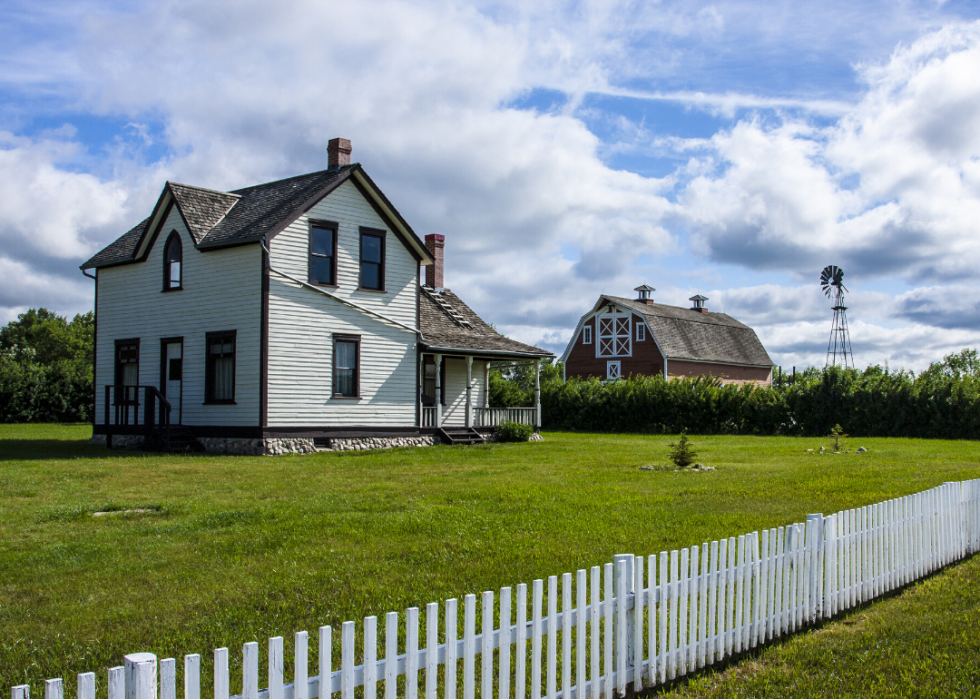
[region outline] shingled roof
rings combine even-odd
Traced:
[[[358,163],[226,192],[167,182],[157,205],[158,209],[168,196],[172,196],[198,248],[216,248],[258,241],[267,235],[276,233],[302,212],[312,199],[323,196],[357,173],[358,179],[367,184],[408,233],[418,251],[425,252],[425,246],[365,173]],[[146,229],[151,219],[146,219],[81,265],[82,269],[123,264],[135,261],[145,235],[155,233]]]
[[[699,311],[661,304],[648,305],[640,301],[611,296],[602,296],[607,299],[625,307],[643,316],[657,343],[668,359],[683,359],[769,367],[774,364],[756,334],[751,328],[723,313]]]
[[[424,286],[420,295],[420,328],[427,348],[464,350],[468,352],[483,351],[494,354],[509,354],[519,356],[548,357],[553,356],[551,352],[510,339],[498,333],[484,321],[457,296],[448,289],[437,291]]]

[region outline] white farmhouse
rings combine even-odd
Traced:
[[[227,193],[168,182],[150,216],[81,266],[96,279],[95,439],[113,445],[147,442],[169,447],[263,454],[331,448],[480,441],[504,418],[540,426],[540,408],[490,409],[488,402],[489,361],[538,362],[550,352],[502,337],[443,285],[443,235],[428,235],[424,244],[359,164],[350,164],[350,141],[334,138],[328,146],[329,169]],[[426,265],[426,284],[419,278]]]

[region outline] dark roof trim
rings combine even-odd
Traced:
[[[133,262],[142,262],[146,260],[155,243],[164,224],[169,217],[171,211],[175,204],[175,198],[171,195],[170,200],[165,208],[153,233],[146,245],[146,250],[141,256],[137,256],[135,251]],[[193,245],[193,238],[187,225],[186,219],[184,224]],[[139,243],[136,250],[139,251]],[[147,232],[144,231],[144,237]]]
[[[382,220],[418,263],[422,263],[422,257],[416,248],[405,236],[400,228],[377,202],[366,187],[355,176],[350,180],[356,188],[367,201]]]
[[[353,168],[353,172],[358,182],[368,187],[373,197],[377,199],[376,203],[394,219],[398,224],[395,230],[399,228],[405,233],[410,242],[409,249],[414,248],[417,253],[417,257],[422,264],[433,264],[434,261],[425,245],[407,222],[395,208],[381,190],[358,164]]]
[[[171,182],[167,181],[150,217],[149,221],[134,249],[132,261],[142,261],[146,259],[159,232],[170,212],[170,207],[175,199],[170,187]],[[191,230],[182,212],[181,217],[189,235]],[[193,235],[190,240],[193,244]]]
[[[477,356],[491,355],[502,356],[527,357],[553,357],[555,354],[548,352],[536,353],[502,350],[497,350],[477,349],[454,347],[446,347],[425,345],[425,350],[431,352],[443,352]]]

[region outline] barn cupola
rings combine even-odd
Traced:
[[[708,298],[698,294],[688,299],[693,302],[692,310],[702,313],[707,313],[708,309],[704,305]]]
[[[645,284],[634,289],[638,294],[637,301],[644,303],[648,305],[653,305],[654,301],[651,295],[655,289]]]

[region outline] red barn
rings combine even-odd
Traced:
[[[645,285],[637,288],[638,298],[632,299],[603,295],[589,312],[582,317],[562,357],[566,378],[575,377],[611,380],[632,375],[662,375],[667,379],[709,375],[718,377],[724,383],[771,385],[773,363],[754,331],[726,314],[708,311],[704,304],[709,299],[699,295],[692,297],[693,307],[685,308],[655,303],[650,296],[654,289]]]

